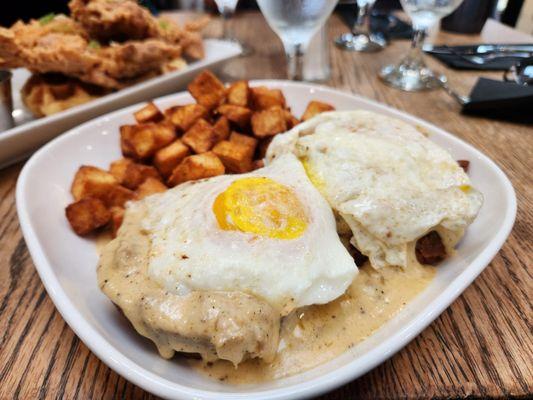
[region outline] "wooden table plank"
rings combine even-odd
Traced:
[[[518,215],[512,234],[498,255],[480,276],[450,308],[404,349],[382,365],[359,379],[327,395],[322,399],[375,398],[486,397],[525,396],[533,392],[533,358],[531,284],[533,209],[532,205],[533,131],[528,126],[460,115],[458,105],[442,91],[423,93],[403,93],[383,85],[376,76],[379,67],[388,62],[398,60],[408,47],[407,41],[397,41],[381,53],[369,54],[347,53],[331,47],[332,77],[326,84],[371,98],[423,118],[453,133],[485,152],[507,173],[516,190],[518,199]],[[55,309],[36,273],[21,235],[15,209],[15,183],[22,163],[0,171],[0,328],[0,399],[15,398],[150,399],[154,397],[120,377],[99,361],[76,337]],[[284,78],[282,47],[259,14],[242,14],[233,23],[238,36],[257,49],[252,57],[234,61],[226,68],[231,74],[248,78]],[[435,69],[446,72],[452,85],[466,94],[480,75],[497,78],[501,76],[500,72],[485,73],[447,70],[433,60],[427,60]],[[449,44],[472,43],[480,40],[479,36],[462,36],[441,33],[435,41]],[[329,34],[332,38],[347,29],[335,15],[329,22]],[[499,32],[497,23],[484,33],[484,37],[500,37],[503,42],[507,37]],[[212,34],[220,31],[217,20],[209,27]],[[519,33],[513,41],[522,41]]]

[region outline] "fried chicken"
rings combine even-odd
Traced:
[[[41,33],[37,29],[38,21],[33,21],[28,24],[18,23],[10,29],[0,28],[0,68],[11,68],[24,67],[35,73],[41,73],[54,72],[77,78],[82,81],[107,88],[118,89],[128,84],[128,80],[135,78],[153,71],[159,72],[162,66],[166,63],[181,56],[181,45],[171,44],[159,39],[151,39],[140,41],[130,41],[123,43],[113,43],[109,46],[101,47],[93,42],[89,41],[81,35],[46,31]]]

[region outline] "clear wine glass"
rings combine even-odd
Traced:
[[[253,53],[253,50],[247,45],[238,40],[235,36],[233,32],[230,28],[230,20],[234,15],[236,10],[237,4],[239,0],[215,0],[218,9],[222,17],[223,27],[222,39],[238,43],[241,47],[242,51],[241,55],[249,55]]]
[[[288,63],[288,78],[292,80],[303,80],[303,58],[308,47],[310,40],[325,22],[335,7],[337,0],[256,0],[269,25],[279,37],[283,43]]]
[[[386,45],[386,41],[383,36],[373,34],[370,30],[370,12],[376,0],[357,0],[357,14],[356,19],[350,33],[344,33],[335,40],[336,45],[340,48],[346,50],[362,52],[374,52],[382,50]]]
[[[380,76],[383,81],[393,87],[406,91],[411,91],[428,90],[438,88],[440,85],[434,74],[426,65],[423,59],[422,45],[429,29],[441,19],[454,11],[460,4],[463,0],[400,0],[403,8],[412,20],[414,32],[410,50],[408,54],[401,60],[399,64],[386,66],[380,71]]]

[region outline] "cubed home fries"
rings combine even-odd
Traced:
[[[261,167],[266,150],[273,137],[322,112],[335,109],[331,105],[316,101],[310,101],[300,121],[291,113],[281,90],[264,87],[250,87],[247,81],[237,81],[226,87],[215,75],[205,70],[189,84],[188,90],[197,103],[174,106],[162,111],[152,101],[134,113],[136,124],[120,126],[120,147],[124,157],[111,163],[108,171],[92,166],[81,166],[74,177],[71,192],[75,201],[66,208],[66,216],[74,231],[79,235],[87,235],[99,229],[109,229],[115,237],[121,223],[126,202],[140,199],[185,182],[230,173],[245,173]]]

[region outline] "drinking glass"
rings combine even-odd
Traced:
[[[380,73],[381,79],[386,83],[396,88],[406,91],[411,91],[428,90],[438,88],[440,85],[434,74],[426,65],[423,59],[422,45],[429,29],[441,19],[454,11],[460,4],[463,0],[400,0],[403,8],[412,20],[414,32],[410,50],[406,57],[396,65],[389,65],[383,68]]]
[[[279,37],[283,44],[287,58],[288,64],[288,78],[292,80],[303,80],[303,58],[308,47],[310,40],[322,26],[335,7],[337,0],[256,0],[269,25]]]
[[[374,52],[382,50],[386,44],[384,37],[371,33],[370,28],[370,12],[376,0],[357,0],[357,16],[350,33],[344,33],[335,40],[336,45],[342,49],[361,52]]]
[[[242,55],[249,55],[252,53],[252,49],[248,46],[237,39],[236,38],[230,28],[229,22],[235,13],[236,8],[239,0],[215,0],[218,9],[222,17],[223,25],[223,30],[222,39],[232,41],[238,43],[241,47],[242,51]]]

